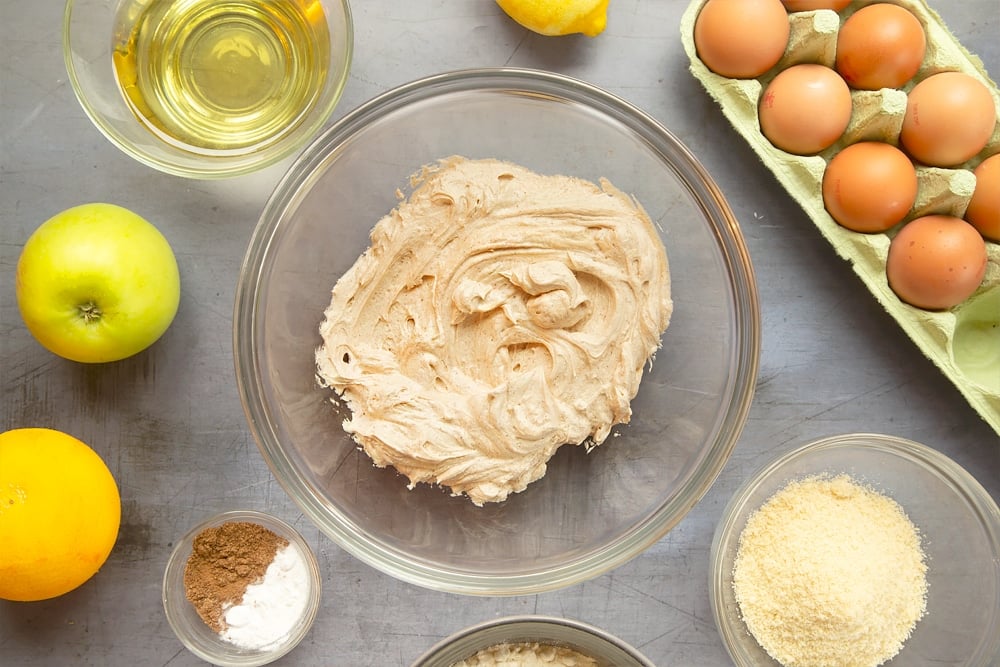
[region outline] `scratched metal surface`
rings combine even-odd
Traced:
[[[672,532],[642,555],[611,573],[558,592],[514,598],[468,598],[427,591],[389,578],[349,557],[303,518],[272,477],[249,434],[233,382],[231,319],[236,276],[252,226],[281,169],[218,184],[172,178],[138,165],[110,145],[87,120],[68,86],[60,49],[61,1],[0,2],[0,429],[42,425],[65,430],[89,442],[104,456],[122,488],[123,522],[119,540],[106,566],[85,586],[57,600],[27,604],[0,602],[0,665],[199,665],[172,635],[160,606],[159,590],[163,567],[174,541],[194,523],[212,512],[236,507],[268,510],[298,526],[318,553],[324,577],[324,603],[312,633],[281,665],[406,665],[441,638],[471,623],[509,614],[548,613],[593,623],[631,642],[659,665],[717,666],[729,663],[712,621],[707,592],[708,551],[714,527],[733,489],[764,459],[817,436],[850,431],[884,431],[933,445],[971,471],[995,498],[1000,498],[1000,442],[945,378],[919,353],[734,132],[688,71],[678,35],[682,0],[612,0],[607,31],[598,38],[545,39],[515,26],[488,0],[355,1],[356,53],[350,80],[337,116],[395,85],[435,72],[472,66],[523,66],[549,69],[589,80],[641,106],[683,138],[717,179],[743,227],[759,280],[763,321],[761,369],[754,406],[737,450],[708,494]],[[111,201],[137,210],[157,222],[177,252],[184,284],[180,311],[170,331],[150,351],[116,364],[90,368],[57,359],[34,343],[20,321],[14,298],[14,269],[21,245],[36,225],[63,208],[91,200]],[[980,55],[995,79],[1000,73],[1000,17],[995,0],[933,3],[965,46]]]

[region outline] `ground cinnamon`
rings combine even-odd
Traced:
[[[233,521],[203,530],[193,539],[193,549],[185,567],[184,580],[186,598],[191,602],[204,622],[216,632],[222,632],[225,628],[223,616],[226,607],[239,603],[248,586],[260,580],[280,549],[287,545],[288,541],[263,526],[251,522]]]

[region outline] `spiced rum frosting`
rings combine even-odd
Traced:
[[[379,467],[392,466],[415,483],[439,484],[480,504],[503,500],[544,475],[548,459],[563,444],[599,445],[615,424],[628,423],[644,367],[657,348],[672,313],[667,257],[658,233],[641,206],[604,179],[598,184],[571,177],[540,175],[508,162],[451,157],[424,168],[412,178],[412,193],[372,228],[371,245],[336,283],[320,329],[323,343],[315,355],[320,382],[336,391],[352,411],[343,426]]]

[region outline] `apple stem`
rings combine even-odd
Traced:
[[[85,321],[89,323],[99,320],[102,314],[102,312],[94,302],[89,302],[79,306],[79,310],[80,314]]]

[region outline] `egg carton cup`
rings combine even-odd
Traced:
[[[923,79],[942,71],[960,71],[979,79],[992,94],[1000,118],[1000,94],[996,83],[989,77],[981,60],[959,43],[940,18],[923,0],[887,0],[912,12],[924,27],[927,43],[925,56],[917,75],[900,89],[851,90],[853,109],[849,126],[835,144],[817,155],[799,156],[777,149],[761,132],[757,111],[760,95],[772,78],[786,68],[799,63],[816,63],[834,67],[839,26],[852,14],[875,0],[856,0],[839,12],[824,10],[789,13],[790,38],[781,60],[769,71],[754,79],[730,79],[714,73],[698,58],[693,36],[695,20],[706,0],[693,0],[685,11],[679,28],[692,71],[729,121],[806,213],[839,255],[847,260],[869,290],[925,355],[936,364],[987,423],[1000,435],[1000,244],[987,241],[988,264],[982,284],[967,300],[946,311],[925,311],[901,301],[890,288],[884,271],[890,240],[907,221],[932,213],[962,217],[977,183],[972,171],[983,159],[1000,152],[1000,123],[996,124],[986,147],[969,161],[954,168],[916,166],[918,185],[917,200],[903,221],[885,233],[858,233],[842,227],[826,211],[822,196],[822,179],[827,164],[842,148],[860,141],[882,141],[896,146],[906,109],[908,91]]]

